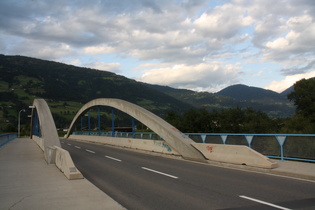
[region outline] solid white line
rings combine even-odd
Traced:
[[[94,154],[96,152],[86,149],[86,151]]]
[[[168,174],[158,171],[144,167],[141,167],[142,169],[153,172],[159,174],[170,177],[176,179],[178,179],[178,177]]]
[[[121,162],[122,160],[108,156],[105,156],[105,157],[116,161]]]
[[[256,199],[241,195],[239,197],[253,201],[259,203],[270,206],[276,208],[284,210],[289,210],[291,209],[280,206],[270,203]]]
[[[71,144],[67,143],[67,145],[71,146]]]
[[[78,146],[74,146],[75,148],[80,149],[82,148]]]

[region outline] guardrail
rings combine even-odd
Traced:
[[[17,135],[16,133],[12,133],[10,134],[1,134],[0,137],[0,147],[1,147],[6,144],[15,139],[16,137],[17,139]]]
[[[223,133],[184,133],[187,135],[193,140],[198,143],[212,143],[217,144],[240,145],[245,145],[266,156],[272,158],[283,160],[293,160],[311,162],[315,162],[315,134],[245,134]],[[113,132],[74,132],[73,135],[87,135],[102,136],[115,137],[136,138],[141,139],[164,140],[157,135],[158,134],[147,132]]]

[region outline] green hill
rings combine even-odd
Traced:
[[[101,98],[116,98],[123,99],[141,106],[161,116],[171,110],[183,111],[191,108],[191,106],[170,96],[145,86],[135,81],[119,75],[109,72],[73,66],[55,62],[20,56],[10,56],[0,55],[0,104],[1,110],[0,117],[1,123],[0,127],[5,127],[10,123],[14,125],[17,123],[17,115],[19,110],[23,109],[27,109],[29,105],[32,105],[34,98],[45,98],[53,113],[57,127],[66,127],[71,121],[77,110],[84,104],[92,99]],[[24,123],[25,117],[20,119]]]
[[[275,92],[269,90],[265,90],[261,88],[250,87],[243,85],[236,85],[228,87],[217,93],[201,92],[197,92],[189,90],[181,89],[177,89],[165,86],[146,84],[144,85],[164,93],[186,103],[190,104],[196,108],[205,108],[209,111],[221,109],[226,108],[234,108],[238,107],[243,108],[251,107],[256,110],[264,112],[271,117],[289,117],[294,114],[295,108],[293,104],[284,96]]]

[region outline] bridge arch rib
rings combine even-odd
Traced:
[[[74,118],[65,137],[68,138],[73,131],[75,122],[79,119],[80,115],[90,108],[98,106],[107,106],[112,107],[126,113],[139,121],[148,127],[157,134],[161,137],[173,148],[186,159],[194,160],[198,161],[205,162],[205,159],[201,153],[194,148],[191,144],[193,142],[190,138],[183,134],[177,129],[159,117],[145,109],[139,106],[123,100],[118,99],[106,98],[100,98],[91,101],[84,105],[78,112]]]
[[[58,134],[57,131],[51,112],[48,105],[44,99],[35,99],[33,102],[33,106],[35,107],[32,111],[32,120],[31,133],[31,137],[32,139],[34,134],[33,131],[34,121],[35,115],[38,117],[40,133],[41,133],[41,139],[43,139],[43,147],[45,158],[45,159],[49,164],[50,162],[49,157],[49,153],[48,151],[49,147],[53,147],[56,146],[61,147]]]

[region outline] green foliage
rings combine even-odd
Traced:
[[[309,119],[313,122],[315,122],[315,78],[311,79],[303,79],[295,83],[294,87],[294,91],[289,94],[288,97],[291,101],[293,101],[296,106],[296,110],[297,114],[300,114]]]
[[[267,114],[250,108],[243,109],[239,108],[234,108],[232,109],[223,109],[219,111],[215,111],[209,112],[204,109],[191,109],[187,111],[182,115],[175,112],[169,112],[166,119],[169,123],[176,127],[183,132],[198,133],[276,133],[280,131],[281,125],[281,121],[269,118]]]

